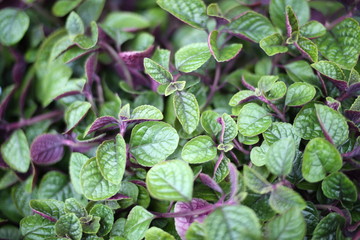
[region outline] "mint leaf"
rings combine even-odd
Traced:
[[[267,193],[271,191],[271,184],[259,173],[255,170],[246,166],[244,166],[244,181],[247,187],[256,193],[263,194]]]
[[[185,46],[179,49],[175,54],[175,65],[178,70],[186,73],[195,71],[208,61],[211,56],[211,54],[208,46],[207,43],[194,43]]]
[[[196,98],[192,93],[184,92],[179,92],[174,96],[173,101],[174,106],[176,115],[183,127],[185,131],[189,134],[190,134],[195,131],[198,125],[200,116],[199,106]]]
[[[131,120],[161,120],[163,119],[163,115],[161,111],[157,108],[153,106],[149,105],[143,105],[136,107],[133,111],[130,117]]]
[[[75,101],[67,108],[65,112],[64,119],[67,125],[67,129],[66,132],[68,132],[72,130],[73,128],[77,126],[80,121],[84,118],[86,114],[89,110],[91,108],[91,104],[87,102],[77,101]]]
[[[279,213],[284,213],[290,209],[292,208],[296,208],[301,210],[305,208],[306,204],[302,197],[296,192],[289,188],[282,186],[280,186],[273,190],[270,196],[269,203],[270,205],[273,209],[274,210]]]
[[[208,42],[209,48],[211,53],[218,62],[226,62],[231,60],[237,56],[241,50],[242,48],[242,44],[235,44],[237,43],[231,44],[226,46],[221,49],[218,48],[218,40],[217,42],[219,32],[215,30],[209,34]]]
[[[288,51],[288,47],[284,46],[283,44],[283,40],[282,36],[278,33],[274,33],[274,34],[268,36],[260,40],[259,45],[260,43],[260,46],[268,56],[272,56],[277,54],[284,53]]]
[[[58,236],[65,237],[70,237],[70,239],[75,240],[80,240],[82,236],[82,228],[79,220],[76,216],[76,215],[72,213],[68,213],[60,217],[60,219],[56,222],[55,227],[55,231]]]
[[[2,45],[8,46],[13,45],[19,42],[23,37],[28,29],[30,21],[29,17],[28,16],[24,11],[18,10],[14,8],[5,8],[0,11],[0,41]]]
[[[188,163],[193,164],[203,163],[212,160],[216,157],[217,151],[215,144],[209,136],[199,136],[197,137],[192,139],[184,145],[181,155],[183,160],[187,161]]]
[[[128,239],[139,240],[143,238],[147,229],[149,228],[150,224],[153,219],[153,214],[152,214],[142,207],[138,206],[135,206],[130,212],[124,227],[124,234],[127,240]]]
[[[71,154],[69,165],[69,171],[71,182],[73,186],[75,191],[81,194],[83,191],[80,182],[80,173],[83,166],[88,160],[89,158],[86,156],[80,153],[76,153],[76,152]]]
[[[191,169],[188,164],[180,160],[171,160],[160,163],[152,167],[147,174],[146,178],[146,182],[150,195],[155,198],[163,200],[176,201],[190,201],[192,197],[193,187],[193,173]]]
[[[272,122],[270,114],[262,107],[255,103],[248,103],[240,110],[237,123],[239,131],[242,135],[247,136],[254,136],[259,134],[267,130],[270,126]]]
[[[55,229],[54,227],[55,223],[49,220],[38,215],[31,215],[33,216],[28,216],[24,218],[20,221],[20,228],[22,236],[26,239],[32,240],[33,239],[45,239],[45,238],[53,236],[55,233]]]
[[[114,214],[112,210],[108,207],[104,205],[100,204],[96,204],[88,213],[94,216],[100,217],[100,227],[97,233],[98,236],[105,236],[111,231],[114,221]]]
[[[316,91],[314,87],[309,84],[305,83],[292,83],[288,88],[287,95],[286,93],[285,105],[290,106],[298,106],[303,105],[307,103],[313,99],[316,93]]]
[[[56,220],[60,219],[61,216],[65,214],[64,207],[64,203],[60,201],[47,199],[49,200],[31,200],[30,203],[30,207],[42,216],[44,215],[53,219],[57,219]]]
[[[145,74],[146,72],[152,79],[161,84],[165,84],[171,82],[173,79],[173,77],[169,71],[164,68],[164,67],[152,60],[148,58],[145,58],[144,61]]]
[[[330,143],[324,139],[320,138],[313,138],[307,145],[304,152],[303,159],[302,169],[302,173],[305,179],[309,182],[317,182],[322,180],[326,175],[326,173],[330,173],[338,171],[342,166],[342,159],[340,154],[334,146]]]
[[[338,172],[336,172],[331,174],[324,179],[322,183],[322,190],[325,196],[331,199],[336,199],[345,202],[355,202],[357,199],[357,190],[355,185],[345,174]]]
[[[337,235],[338,237],[338,232],[339,228],[343,226],[345,224],[345,220],[343,217],[336,213],[330,213],[322,219],[318,225],[316,227],[313,234],[313,239],[327,239],[336,238]]]

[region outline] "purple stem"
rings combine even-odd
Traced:
[[[247,150],[243,148],[242,144],[237,141],[239,140],[233,139],[233,142],[236,149],[247,155],[251,153]]]
[[[98,99],[99,104],[102,105],[104,102],[104,98],[103,91],[101,83],[101,81],[98,75],[95,75],[94,80],[95,78],[96,87],[97,91]]]
[[[317,74],[319,78],[323,89],[322,88],[323,91],[323,93],[326,97],[328,95],[326,86],[324,81],[320,73],[318,71]]]
[[[286,118],[283,112],[280,111],[276,106],[263,96],[259,96],[258,99],[270,106],[271,109],[276,113],[278,118],[282,120],[283,122],[287,122]]]
[[[14,130],[20,128],[27,126],[32,125],[38,122],[53,118],[55,118],[59,117],[63,115],[63,111],[59,110],[58,110],[51,112],[40,115],[37,116],[29,119],[23,119],[18,122],[0,125],[0,129],[5,129],[8,131]]]
[[[239,166],[240,165],[240,161],[238,159],[236,155],[233,151],[230,151],[230,153],[235,163]]]
[[[218,123],[221,124],[221,133],[219,138],[220,143],[223,143],[224,140],[225,126],[226,128],[225,123],[222,117],[219,117],[217,120]]]
[[[215,174],[218,168],[224,157],[224,153],[225,152],[221,151],[220,155],[214,167],[213,177],[214,175],[215,177]]]

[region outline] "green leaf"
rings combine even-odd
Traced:
[[[267,143],[272,144],[281,139],[289,137],[292,137],[295,142],[297,146],[300,142],[300,136],[299,138],[298,133],[296,130],[292,125],[288,123],[279,122],[276,122],[272,123],[271,127],[266,130],[263,134],[263,136],[265,139]]]
[[[292,208],[296,208],[301,210],[305,208],[306,204],[300,194],[296,192],[289,188],[283,186],[279,186],[274,190],[273,190],[270,196],[269,203],[272,208],[277,212],[280,213],[284,213],[290,209]]]
[[[91,104],[88,102],[79,101],[75,101],[67,108],[64,115],[64,119],[67,125],[67,129],[66,132],[68,132],[72,130],[73,128],[77,126],[79,122],[83,119],[91,107]]]
[[[60,217],[60,219],[56,222],[55,227],[55,231],[58,236],[65,237],[69,238],[73,240],[80,240],[82,236],[82,229],[81,224],[79,220],[76,216],[76,215],[72,213],[68,213]]]
[[[111,183],[116,184],[120,184],[123,177],[125,171],[126,161],[126,155],[127,153],[126,148],[126,144],[121,134],[117,134],[115,142],[111,140],[104,141],[98,148],[96,152],[96,159],[98,167],[104,179],[105,179]]]
[[[313,99],[316,93],[316,89],[312,86],[310,84],[298,82],[299,83],[294,83],[289,86],[287,92],[285,101],[285,105],[290,106],[298,106],[303,105],[307,103]]]
[[[283,44],[283,40],[282,36],[278,33],[274,33],[274,34],[267,36],[259,41],[260,46],[268,56],[272,56],[277,54],[284,53],[288,51],[288,47],[284,46]]]
[[[120,184],[114,184],[108,181],[103,177],[99,168],[97,164],[96,157],[89,159],[83,166],[81,170],[80,177],[80,181],[82,188],[84,196],[90,200],[96,201],[105,199],[110,197],[114,195],[118,192],[120,188]]]
[[[295,61],[291,63],[285,65],[285,68],[288,75],[291,79],[292,81],[297,82],[305,82],[318,87],[322,87],[318,78],[314,73],[310,65],[307,61],[301,60],[299,61]]]
[[[259,134],[267,130],[270,126],[272,122],[272,119],[270,114],[262,107],[255,103],[248,103],[240,110],[237,123],[239,131],[242,135],[247,136],[254,136]]]
[[[70,198],[65,200],[65,204],[64,209],[66,213],[74,213],[78,218],[85,217],[87,216],[87,212],[83,205],[78,202],[79,201],[74,198]]]
[[[74,196],[75,193],[72,191],[72,187],[67,176],[64,174],[60,172],[56,171],[48,171],[43,177],[41,181],[40,182],[38,189],[38,198],[47,199],[55,199],[60,201],[64,201],[67,198]]]
[[[212,135],[215,136],[221,131],[221,126],[217,121],[218,117],[219,119],[219,114],[213,111],[209,110],[205,111],[201,114],[201,124],[203,128],[207,133]]]
[[[248,11],[232,22],[228,25],[228,29],[230,33],[245,39],[250,39],[251,41],[258,42],[262,39],[270,35],[275,33],[275,29],[269,20],[264,16],[253,11]]]
[[[212,160],[216,157],[217,154],[217,150],[213,141],[209,136],[197,136],[185,144],[183,148],[181,153],[182,159],[186,161],[191,164],[195,164],[202,163]]]
[[[286,6],[290,6],[293,10],[295,14],[296,15],[300,25],[304,24],[309,20],[310,16],[310,9],[307,1],[305,0],[273,0],[270,2],[269,9],[270,17],[273,23],[282,30],[285,31],[286,29],[286,17],[284,13],[285,13]]]
[[[101,14],[104,7],[106,1],[104,0],[85,0],[77,8],[77,12],[83,21],[85,26],[87,26],[93,21],[97,21]]]
[[[39,215],[31,215],[33,216],[28,216],[24,218],[20,221],[20,227],[21,233],[25,240],[38,240],[45,239],[48,237],[54,236],[55,235],[55,231],[54,227],[55,223],[47,219],[42,217]]]
[[[289,138],[283,138],[272,144],[267,152],[265,156],[266,160],[266,165],[270,172],[278,176],[285,176],[289,175],[292,169],[293,159],[294,161],[295,155],[295,143],[292,137],[287,137]]]
[[[277,76],[266,75],[261,77],[258,83],[258,88],[262,93],[266,93],[270,91],[275,83],[279,78],[278,76]]]
[[[206,14],[206,6],[203,1],[199,0],[185,0],[181,1],[171,0],[157,0],[157,3],[161,8],[175,16],[177,18],[195,28],[202,29],[206,27],[206,23],[208,18]]]
[[[135,206],[130,212],[127,218],[125,225],[124,231],[124,235],[126,239],[137,240],[143,239],[146,231],[149,227],[151,222],[154,217],[153,214],[152,214],[142,207],[140,206]]]
[[[222,116],[222,118],[224,126],[223,143],[228,143],[232,141],[238,134],[238,130],[236,122],[233,119],[229,114],[224,113]]]
[[[300,210],[296,208],[292,208],[283,214],[274,218],[267,223],[265,227],[265,233],[266,239],[273,240],[302,240],[306,233],[306,227],[304,218]]]
[[[313,235],[312,240],[333,239],[337,239],[337,231],[344,226],[345,222],[345,220],[343,217],[336,213],[330,213],[320,221],[320,222],[316,227],[313,233]]]
[[[243,100],[250,99],[252,97],[256,98],[255,97],[255,95],[254,91],[246,90],[242,90],[233,95],[229,102],[229,105],[233,107],[234,107],[240,104],[240,102],[245,101]]]
[[[320,52],[323,56],[329,60],[334,62],[339,65],[343,68],[349,70],[355,66],[358,60],[360,52],[360,30],[359,23],[355,19],[347,18],[341,22],[324,35],[316,40]]]
[[[175,65],[178,70],[182,72],[186,72],[186,73],[195,71],[208,61],[211,56],[211,54],[207,43],[193,43],[180,48],[175,54]]]
[[[328,61],[321,61],[311,64],[311,68],[312,67],[320,73],[332,79],[339,80],[345,80],[345,76],[343,72],[339,66],[336,63]]]
[[[244,173],[243,171],[244,177],[244,181],[247,187],[251,190],[256,193],[263,194],[270,192],[272,188],[271,184],[259,173],[255,170],[245,165],[244,166]]]
[[[355,202],[357,199],[357,190],[355,184],[344,174],[340,172],[335,172],[326,177],[323,181],[321,187],[323,192],[325,196],[331,199],[334,199],[346,202]]]
[[[307,235],[311,235],[319,221],[320,215],[319,217],[319,213],[315,206],[312,202],[307,202],[307,206],[306,207],[302,212],[303,215],[306,223]]]
[[[127,31],[144,29],[149,27],[149,23],[145,17],[139,14],[132,12],[121,12],[111,11],[106,17],[103,23],[103,25],[107,27],[107,29],[117,29],[122,30],[117,33],[117,34],[122,35],[122,34],[127,32]]]
[[[172,82],[173,78],[172,74],[162,66],[156,62],[148,58],[145,58],[144,61],[145,74],[146,72],[152,79],[161,84],[165,84],[171,82]]]
[[[199,122],[200,114],[199,106],[196,98],[192,93],[184,92],[179,92],[174,96],[173,101],[175,112],[177,117],[184,129],[186,133],[191,134],[197,127]]]
[[[80,4],[82,0],[58,0],[52,7],[52,13],[57,17],[63,17],[69,13],[71,11],[78,5]]]
[[[89,215],[85,217],[81,217],[80,220],[82,227],[83,233],[91,234],[95,234],[99,231],[100,227],[100,222],[101,218],[97,216],[96,216]]]
[[[323,131],[325,131],[336,145],[340,145],[344,143],[348,138],[349,133],[349,129],[346,120],[343,115],[338,112],[335,110],[327,106],[318,104],[315,104],[316,113],[320,124],[322,127]]]
[[[144,166],[152,166],[159,162],[164,161],[168,156],[174,152],[177,147],[179,141],[179,137],[175,129],[170,126],[170,125],[163,122],[145,122],[135,126],[132,131],[130,141],[130,153],[134,156],[138,163]]]
[[[20,230],[16,227],[12,225],[4,225],[0,227],[0,238],[3,239],[19,240],[22,239],[21,236]]]
[[[23,37],[28,29],[30,21],[29,17],[27,15],[24,11],[15,9],[13,8],[5,8],[0,11],[0,41],[2,45],[8,46],[13,45],[19,42]]]
[[[315,107],[313,103],[308,103],[310,104],[305,105],[296,116],[295,120],[294,121],[294,127],[295,129],[303,139],[310,140],[317,137],[322,137],[324,136],[317,118]]]
[[[133,111],[130,118],[132,119],[130,120],[161,120],[163,119],[163,115],[161,111],[157,108],[151,105],[143,105],[136,107]]]
[[[85,28],[82,20],[79,15],[75,12],[71,12],[69,16],[67,18],[65,27],[71,39],[74,40],[75,37],[79,35],[83,35],[85,32]]]
[[[287,34],[289,38],[296,38],[297,40],[299,33],[299,25],[297,17],[293,10],[291,6],[286,6],[286,24],[288,33]],[[297,36],[294,36],[295,35]]]
[[[90,23],[91,32],[91,36],[83,35],[85,34],[74,36],[76,37],[72,40],[76,43],[76,45],[82,49],[89,49],[94,48],[98,40],[99,35],[98,28],[98,27],[95,21]]]
[[[146,178],[146,182],[148,190],[151,196],[157,199],[173,201],[189,201],[192,199],[193,185],[193,173],[191,169],[187,163],[180,160],[173,160],[160,163],[151,168],[148,172]]]
[[[295,45],[303,55],[304,55],[314,62],[317,62],[318,60],[318,50],[317,45],[310,40],[306,38],[302,37],[299,37],[298,41],[295,44]]]
[[[30,207],[34,210],[41,213],[46,215],[57,220],[63,215],[65,214],[64,208],[64,204],[63,202],[51,199],[43,199],[39,200],[31,200],[30,203]]]
[[[169,96],[170,95],[176,91],[181,91],[185,88],[186,82],[184,81],[176,81],[178,82],[173,82],[168,85],[165,90],[165,96]]]
[[[151,59],[156,62],[156,63],[161,65],[161,66],[167,70],[169,70],[170,56],[171,52],[169,50],[165,49],[157,48],[153,54],[152,58]],[[144,60],[145,62],[145,59]]]
[[[27,139],[24,133],[20,128],[12,133],[10,137],[1,145],[1,154],[5,162],[13,169],[19,172],[24,173],[28,171],[30,164],[30,150],[28,144]]]
[[[326,29],[320,22],[312,20],[303,25],[300,29],[300,33],[303,37],[310,38],[315,38],[323,36],[325,33],[326,35]]]
[[[80,181],[80,175],[81,169],[86,162],[89,158],[86,156],[82,154],[77,152],[73,152],[71,155],[69,165],[69,173],[72,185],[73,185],[75,191],[79,193],[80,194],[82,194],[82,189]]]
[[[100,204],[96,204],[90,211],[89,214],[100,217],[100,227],[97,233],[98,236],[104,236],[108,234],[111,230],[114,222],[114,214],[112,210],[108,207],[104,205]]]
[[[267,141],[263,141],[260,147],[255,147],[251,149],[250,156],[251,162],[256,166],[261,167],[259,166],[264,166],[266,163],[266,154],[269,148],[269,144]]]
[[[244,206],[225,206],[217,209],[213,212],[206,218],[204,222],[205,226],[206,239],[212,240],[223,239],[261,239],[261,227],[258,219],[254,211],[248,207]]]
[[[146,231],[145,234],[145,240],[175,240],[175,237],[163,230],[157,227],[152,227]]]
[[[332,173],[338,171],[342,166],[342,159],[340,154],[336,148],[329,142],[322,138],[313,138],[307,145],[305,149],[303,157],[302,170],[303,177],[309,182],[317,182],[323,180],[327,173]]]
[[[237,56],[241,50],[243,45],[241,44],[234,43],[226,46],[221,49],[218,48],[218,42],[217,42],[219,31],[215,30],[210,33],[208,41],[209,46],[210,50],[211,53],[218,63],[219,62],[226,62],[231,60]]]

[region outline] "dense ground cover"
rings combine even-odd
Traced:
[[[360,65],[358,61],[360,52],[359,1],[253,0],[158,0],[124,1],[110,0],[0,1],[0,239],[113,239],[146,240],[165,239],[213,240],[222,239],[360,239],[360,201],[358,192],[360,179]]]

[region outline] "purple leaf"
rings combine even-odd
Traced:
[[[11,49],[11,52],[13,56],[15,59],[15,63],[12,69],[12,74],[13,82],[18,85],[20,84],[24,75],[26,68],[26,63],[22,55],[17,51],[13,49]]]
[[[347,158],[351,158],[355,157],[360,156],[360,146],[357,146],[356,148],[349,152],[342,154],[343,157]]]
[[[115,118],[111,116],[103,116],[98,118],[94,121],[89,129],[86,133],[85,135],[87,135],[99,130],[100,129],[108,125],[113,124],[119,124],[119,121]]]
[[[350,96],[358,95],[358,93],[360,90],[360,82],[356,82],[358,83],[355,83],[349,86],[347,90],[347,94]]]
[[[61,135],[51,134],[45,134],[38,136],[33,142],[30,149],[32,161],[36,164],[43,165],[47,165],[55,163],[61,160],[62,156],[63,156],[64,150],[63,138]]]
[[[175,217],[175,227],[177,232],[181,238],[181,239],[185,239],[185,234],[189,227],[194,221],[203,222],[203,221],[210,212],[211,210],[208,212],[203,214],[191,216],[181,217]],[[202,199],[193,198],[191,202],[178,202],[176,203],[174,208],[174,212],[183,212],[195,210],[203,208],[212,205],[206,201]]]
[[[338,111],[338,110],[340,106],[340,102],[336,101],[330,101],[326,100],[326,105],[335,110]]]
[[[124,199],[128,199],[131,197],[118,193],[113,196],[107,199],[108,200],[119,200]]]
[[[209,176],[205,174],[201,173],[200,172],[199,177],[203,184],[220,193],[223,194],[223,190],[221,188],[217,183],[217,182],[213,180],[210,176]]]
[[[359,124],[360,122],[360,111],[350,110],[345,110],[345,116],[349,119],[356,124]]]
[[[87,59],[85,63],[85,71],[87,79],[89,86],[91,86],[93,82],[95,74],[96,67],[97,63],[97,55],[95,54],[91,54]]]
[[[120,52],[119,55],[123,60],[128,67],[133,68],[140,70],[143,70],[144,68],[143,63],[143,59],[149,57],[151,57],[152,53],[153,53],[154,47],[152,44],[149,48],[143,51],[134,51]]]

